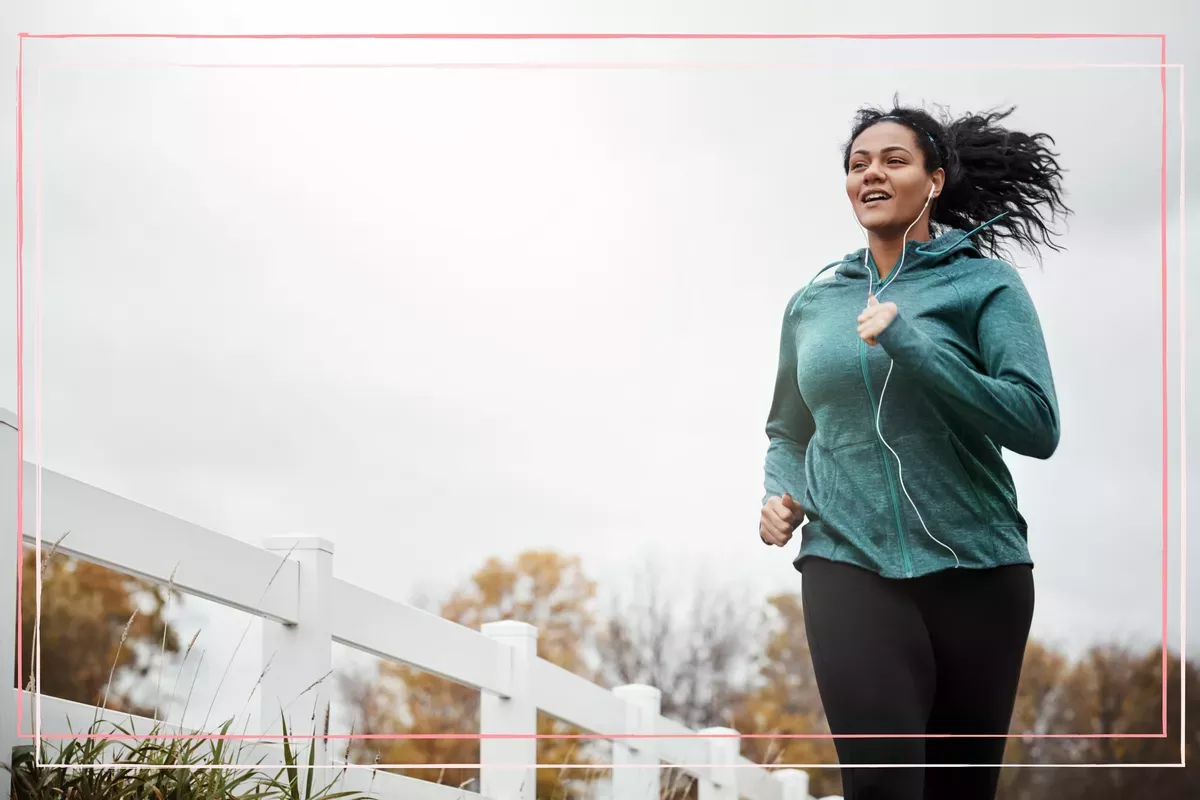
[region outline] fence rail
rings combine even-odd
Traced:
[[[41,526],[47,540],[69,531],[60,552],[162,585],[173,579],[174,588],[263,618],[263,659],[272,665],[263,680],[260,717],[264,725],[279,718],[278,709],[313,684],[319,720],[329,704],[327,681],[334,643],[438,675],[481,691],[481,734],[535,734],[538,710],[589,732],[614,737],[611,795],[620,800],[658,800],[660,770],[643,768],[655,764],[676,765],[697,779],[701,800],[809,800],[807,775],[797,770],[767,770],[740,757],[734,730],[708,729],[709,739],[659,714],[660,692],[653,687],[628,686],[609,691],[536,656],[536,628],[516,622],[491,623],[478,632],[332,577],[333,544],[317,537],[273,537],[258,547],[198,526],[44,468],[41,472]],[[534,800],[536,740],[532,738],[486,738],[481,742],[479,794],[369,769],[349,767],[341,781],[346,789],[369,790],[380,799],[447,800],[453,797],[492,800]],[[17,446],[16,418],[0,408],[0,529],[15,537]],[[77,733],[91,723],[95,708],[43,696],[40,722],[42,734]],[[17,548],[0,544],[0,570],[4,573],[0,617],[13,620]],[[25,462],[23,495],[24,541],[33,543],[37,476],[35,465]],[[0,719],[22,703],[26,736],[34,718],[34,696],[19,690],[0,694]],[[276,722],[252,752],[273,754],[262,763],[282,763],[267,739],[280,733]],[[15,640],[11,627],[0,639],[0,663],[12,663]],[[9,724],[0,729],[0,761],[16,742]],[[335,764],[317,740],[319,764]],[[665,738],[621,738],[621,733],[653,733]],[[134,720],[138,731],[150,731],[151,720]],[[0,773],[0,796],[7,796],[7,776]],[[312,704],[307,704],[302,721],[311,720]]]

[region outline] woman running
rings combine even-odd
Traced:
[[[1070,214],[1061,197],[1061,172],[1048,135],[1011,131],[999,125],[1013,110],[939,120],[919,109],[896,107],[889,111],[860,109],[843,155],[846,192],[869,246],[827,266],[833,277],[809,284],[789,299],[783,321],[776,382],[769,417],[760,538],[781,547],[804,522],[798,557],[805,622],[820,696],[837,748],[846,800],[987,800],[994,799],[1034,606],[1034,588],[1026,528],[1002,450],[1048,459],[1059,443],[1059,417],[1051,370],[1037,313],[1017,271],[997,255],[1008,240],[1040,257],[1039,243],[1059,251],[1045,218]],[[923,764],[991,765],[923,769]]]

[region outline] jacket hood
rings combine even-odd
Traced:
[[[903,258],[903,274],[908,275],[964,258],[981,258],[982,254],[970,237],[984,226],[969,233],[953,228],[928,241],[910,241],[906,243]],[[836,272],[850,279],[866,279],[869,273],[866,259],[867,247],[845,255]],[[877,275],[875,264],[872,260],[869,269]]]

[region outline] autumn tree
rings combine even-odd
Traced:
[[[1163,653],[1160,647],[1142,654],[1125,645],[1106,644],[1093,647],[1078,662],[1057,668],[1057,685],[1047,694],[1036,730],[1066,738],[1010,740],[1008,760],[1047,764],[1180,764],[1181,742],[1186,742],[1188,760],[1200,757],[1200,729],[1191,721],[1186,740],[1181,739],[1180,698],[1181,671],[1186,674],[1188,699],[1187,718],[1194,721],[1200,712],[1200,675],[1195,664],[1181,662],[1176,655],[1167,653],[1166,736],[1145,736],[1163,732]],[[1200,772],[1170,766],[1162,768],[1102,768],[1047,770],[1004,770],[1002,800],[1111,800],[1134,797],[1173,799],[1200,797]],[[1040,677],[1031,676],[1028,683],[1050,682],[1049,670]],[[1070,734],[1083,734],[1092,738],[1072,738]],[[1023,732],[1014,720],[1013,732]]]
[[[526,622],[538,627],[538,657],[592,680],[584,655],[593,627],[592,606],[596,585],[584,575],[578,559],[547,551],[531,551],[520,554],[510,563],[492,557],[435,611],[444,618],[476,630],[489,621],[510,620]],[[342,676],[338,682],[354,713],[356,730],[370,734],[461,734],[479,731],[479,691],[403,665],[384,663],[376,674]],[[358,740],[350,749],[350,758],[358,763],[419,764],[478,763],[479,739],[399,739]],[[586,740],[546,738],[538,741],[538,764],[587,763]],[[569,799],[577,795],[577,772],[549,768],[537,770],[538,796]],[[418,778],[455,786],[470,786],[478,776],[478,769],[407,769],[401,771]],[[562,735],[578,732],[541,714],[537,733]]]
[[[102,705],[107,694],[107,708],[147,716],[153,715],[159,699],[151,676],[164,668],[180,653],[180,641],[164,616],[170,596],[167,587],[148,583],[44,547],[39,631],[41,651],[40,690],[42,694],[91,705]],[[38,562],[34,548],[25,548],[22,561],[21,630],[22,675],[15,676],[19,686],[28,686],[35,673],[34,636],[38,618],[37,589]]]

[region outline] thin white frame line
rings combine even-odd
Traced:
[[[1179,94],[1178,103],[1180,144],[1179,163],[1179,209],[1178,213],[1179,235],[1179,307],[1180,311],[1179,328],[1180,387],[1179,391],[1180,469],[1180,638],[1180,763],[1186,766],[1187,727],[1186,722],[1187,647],[1186,606],[1187,584],[1186,580],[1187,556],[1187,476],[1186,381],[1186,320],[1187,316],[1186,265],[1187,254],[1186,239],[1187,220],[1186,211],[1186,132],[1185,71],[1181,65],[1179,73]]]
[[[42,677],[41,639],[42,619],[42,505],[43,473],[41,396],[42,380],[41,355],[43,298],[42,287],[42,250],[44,163],[41,117],[43,113],[41,70],[35,70],[35,102],[39,123],[35,130],[34,143],[37,156],[35,198],[36,221],[35,226],[35,324],[34,329],[35,397],[35,561],[36,615],[33,634],[33,666],[35,695],[34,734],[35,748],[40,750],[42,739],[41,693]],[[22,547],[22,565],[18,568],[23,569],[24,552]],[[18,686],[23,680],[23,676],[18,676]],[[22,429],[17,436],[25,435]],[[25,469],[22,463],[18,468]]]
[[[921,766],[926,767],[986,766],[991,767],[1059,767],[1064,768],[1087,767],[1150,768],[1186,766],[1186,599],[1186,498],[1187,494],[1186,477],[1186,346],[1185,331],[1186,309],[1186,188],[1186,180],[1184,171],[1186,147],[1185,122],[1185,72],[1183,64],[1172,63],[1164,64],[1118,64],[1074,65],[1074,68],[1107,67],[1117,66],[1155,68],[1178,68],[1180,81],[1179,98],[1180,132],[1180,185],[1179,208],[1180,246],[1180,370],[1180,436],[1181,448],[1180,466],[1181,480],[1180,505],[1181,580],[1180,601],[1180,672],[1181,696],[1180,701],[1181,759],[1178,764],[1025,764],[977,765],[851,765],[864,768]],[[42,112],[41,77],[42,65],[36,65],[37,130],[36,149],[38,155],[37,194],[36,250],[39,274],[35,283],[37,302],[38,324],[35,328],[35,358],[40,358],[40,340],[37,334],[40,330],[41,306],[40,272],[42,207],[41,203],[43,155],[40,134]],[[37,573],[37,614],[40,622],[41,587],[40,572],[41,523],[41,469],[40,448],[41,416],[39,411],[35,426],[37,440],[35,450],[39,454],[37,472],[37,500],[36,551],[39,562]],[[35,762],[36,766],[53,768],[54,764],[40,764],[41,696],[40,688],[41,646],[35,638],[38,677],[35,688],[35,716],[34,739],[40,745],[35,748]],[[732,765],[739,767],[812,769],[837,767],[841,765],[773,765],[769,767],[762,765]],[[437,765],[364,765],[364,768],[411,768],[424,766],[438,769]],[[534,769],[557,768],[585,768],[581,765],[534,765]],[[339,765],[319,766],[313,768],[331,769],[358,768],[358,765]],[[78,768],[104,769],[106,765],[83,765]],[[40,368],[35,386],[40,399]],[[706,768],[693,765],[672,765],[678,768]],[[1045,68],[1072,68],[1072,65],[1052,65]],[[923,68],[923,65],[908,65],[902,68]],[[464,766],[460,765],[442,765],[446,767]],[[1023,65],[1009,65],[1020,69]],[[222,768],[221,766],[197,768]],[[56,68],[53,64],[47,68]],[[269,768],[274,765],[262,765]]]

